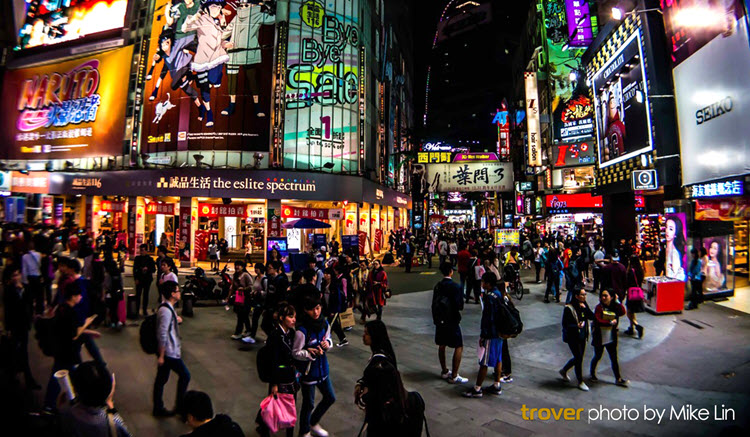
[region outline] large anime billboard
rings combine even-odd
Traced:
[[[128,6],[128,0],[25,0],[24,9],[24,20],[19,31],[17,49],[21,50],[35,47],[55,45],[63,42],[79,40],[101,32],[118,29],[124,27]]]
[[[354,172],[358,171],[359,147],[359,127],[360,70],[359,0],[331,0],[324,2],[317,0],[291,0],[290,5],[289,38],[287,60],[284,146],[284,164],[286,168],[309,169],[321,169],[331,162],[333,171]]]
[[[272,70],[274,47],[275,2],[252,0],[156,0],[149,49],[141,143],[141,150],[148,153],[181,150],[218,150],[267,151],[269,147],[270,110]]]

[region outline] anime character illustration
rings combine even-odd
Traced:
[[[708,252],[708,262],[705,268],[705,280],[704,287],[707,292],[713,292],[726,288],[725,283],[724,267],[722,261],[723,255],[721,241],[717,239],[713,239],[709,244],[707,252]]]
[[[149,79],[153,70],[154,66],[160,62],[164,64],[161,71],[149,100],[151,101],[155,100],[163,80],[169,72],[171,79],[171,90],[181,89],[185,94],[189,96],[196,106],[201,107],[197,91],[190,85],[194,80],[194,76],[190,70],[190,65],[192,61],[192,54],[183,50],[176,49],[175,44],[175,33],[171,28],[167,28],[160,34],[158,42],[159,46],[158,52],[154,55],[152,68],[147,79]],[[159,110],[158,104],[155,111]]]
[[[211,87],[219,87],[222,79],[224,66],[229,60],[229,56],[226,50],[233,48],[233,43],[227,41],[233,30],[233,23],[227,23],[227,17],[231,12],[224,9],[227,0],[202,0],[199,12],[187,18],[180,29],[184,33],[195,31],[197,40],[197,48],[190,66],[196,77],[201,96],[202,105],[198,119],[202,121],[205,113],[206,127],[212,127],[214,123],[210,92]]]
[[[685,254],[686,244],[685,236],[683,230],[683,222],[678,216],[672,215],[667,217],[665,233],[666,243],[666,271],[665,275],[669,278],[675,279],[681,281],[685,281],[686,277],[683,262],[683,255]]]
[[[177,106],[170,102],[171,97],[170,93],[167,93],[167,98],[165,101],[157,103],[155,110],[155,117],[152,122],[153,123],[158,124],[169,109],[173,109]]]
[[[228,49],[229,59],[227,63],[228,89],[230,100],[229,106],[220,113],[228,117],[235,112],[238,79],[240,67],[244,66],[244,72],[253,100],[255,113],[258,118],[267,116],[263,111],[259,101],[260,90],[258,77],[262,59],[262,48],[259,42],[259,33],[262,25],[271,25],[275,23],[275,2],[251,0],[240,0],[235,4],[236,14],[232,22],[233,26],[229,41],[231,45]]]

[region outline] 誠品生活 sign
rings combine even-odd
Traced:
[[[526,103],[527,125],[528,136],[527,159],[528,166],[542,166],[540,130],[541,132],[539,109],[538,95],[537,76],[536,72],[524,72],[525,83]]]
[[[457,192],[480,191],[509,192],[514,190],[514,180],[512,163],[506,162],[483,162],[473,163],[434,164],[427,166],[427,175],[430,192]]]
[[[6,71],[3,79],[2,110],[4,121],[0,136],[4,145],[0,153],[0,157],[11,159],[62,159],[121,155],[125,125],[127,97],[128,66],[132,61],[133,47],[129,46],[95,55],[42,66]]]
[[[692,26],[681,18],[695,10],[692,2],[667,2],[663,7],[667,35],[674,44],[670,44],[674,67],[673,71],[679,132],[682,184],[691,185],[746,174],[750,166],[750,124],[746,120],[747,109],[750,104],[750,85],[747,79],[747,73],[750,69],[750,56],[746,5],[740,0],[727,0],[720,2],[701,2],[701,17],[705,17],[700,26]]]

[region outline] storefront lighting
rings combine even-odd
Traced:
[[[646,167],[648,166],[648,158],[646,154],[642,154],[640,158],[641,164],[641,166],[645,168]]]
[[[572,82],[576,82],[577,80],[577,73],[575,71],[571,71],[569,77],[570,81]]]

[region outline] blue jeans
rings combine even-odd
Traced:
[[[158,367],[153,392],[153,401],[154,411],[164,409],[163,398],[163,393],[164,385],[168,382],[170,371],[173,371],[178,374],[177,392],[176,399],[176,410],[181,413],[181,404],[187,389],[191,376],[186,366],[181,358],[177,358],[165,357],[164,364]]]
[[[303,435],[310,432],[310,427],[319,423],[322,417],[330,407],[336,400],[335,395],[330,376],[323,381],[314,385],[308,385],[302,384],[302,405],[299,418],[299,434]],[[321,401],[313,411],[315,396],[315,390],[316,386],[320,391],[323,397]]]

